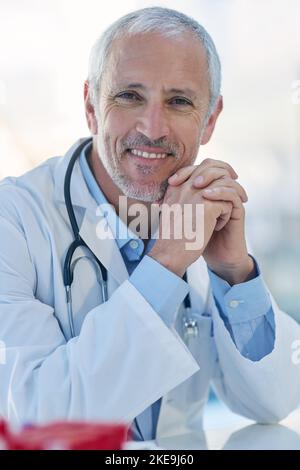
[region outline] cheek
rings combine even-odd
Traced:
[[[200,134],[202,127],[203,127],[204,119],[202,119],[201,115],[197,113],[193,114],[191,114],[185,121],[182,125],[182,129],[184,130],[184,135],[188,137],[188,140],[197,140],[197,138]]]
[[[184,158],[187,163],[192,161],[197,155],[200,140],[200,136],[201,130],[200,120],[193,116],[191,116],[185,120],[181,119],[181,122],[176,124],[176,139],[180,142],[184,149]]]
[[[104,114],[103,125],[103,129],[106,134],[111,134],[114,138],[123,137],[134,124],[134,120],[127,111],[123,109],[123,110],[115,106],[113,106],[106,110]]]

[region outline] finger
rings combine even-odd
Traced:
[[[217,221],[215,226],[214,231],[218,231],[222,230],[229,221],[230,219],[230,213],[229,213],[225,216],[219,217]]]
[[[210,185],[213,182],[221,178],[232,181],[228,170],[223,168],[210,167],[210,168],[205,169],[201,174],[201,175],[196,176],[193,181],[193,186],[196,188],[203,188]]]
[[[242,207],[241,199],[240,198],[236,191],[232,188],[224,187],[219,187],[215,188],[210,188],[203,190],[203,197],[204,197],[211,200],[220,200],[232,203],[234,208],[239,209]]]
[[[233,206],[231,202],[226,202],[222,201],[222,211],[220,215],[217,220],[214,230],[216,231],[220,231],[228,222],[230,220],[233,208]]]
[[[244,217],[245,212],[244,207],[242,203],[240,198],[232,188],[218,188],[208,191],[208,195],[202,194],[204,199],[208,199],[212,201],[214,200],[217,202],[221,201],[225,203],[231,203],[231,208],[232,208],[230,216],[223,225],[221,222],[224,218],[222,215],[220,218],[220,223],[216,225],[215,230],[218,231],[222,229],[227,223],[229,219],[234,220],[239,220]]]
[[[182,183],[188,179],[192,174],[198,166],[196,165],[188,165],[190,166],[183,167],[176,171],[173,175],[168,178],[168,183],[175,186]]]
[[[206,169],[211,167],[220,168],[227,170],[231,178],[237,179],[238,177],[237,173],[234,170],[228,163],[219,160],[209,159],[204,159],[200,165],[192,165],[180,168],[177,172],[168,178],[168,183],[174,186],[184,183],[195,171],[195,176],[202,173]]]
[[[213,189],[219,187],[225,187],[234,189],[237,193],[241,199],[244,204],[248,201],[248,197],[246,192],[245,190],[238,182],[226,177],[224,178],[221,177],[219,180],[214,180],[208,188],[203,189],[203,191],[206,191],[206,189]],[[209,191],[208,193],[205,194],[209,194]]]
[[[227,214],[229,215],[225,218],[221,218],[221,216],[217,221],[216,225],[214,229],[214,231],[219,231],[223,229],[229,221],[230,219],[230,214]]]
[[[237,179],[238,178],[238,174],[235,171],[231,165],[226,162],[219,160],[208,158],[204,160],[203,160],[199,166],[200,167],[202,168],[213,167],[223,168],[229,171],[230,175],[233,179]]]

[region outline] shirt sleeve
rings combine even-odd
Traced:
[[[189,291],[189,286],[183,279],[170,271],[151,257],[146,254],[130,276],[129,280],[134,286],[138,290],[166,324],[169,328],[173,322],[177,310]]]
[[[271,352],[274,348],[275,334],[275,330],[274,313],[271,305],[271,301],[257,263],[254,259],[256,270],[256,277],[249,281],[231,286],[228,282],[222,279],[213,272],[208,269],[209,276],[211,281],[212,290],[220,315],[234,343],[241,354],[249,359],[253,361],[258,361]]]

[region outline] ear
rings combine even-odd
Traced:
[[[215,108],[213,112],[210,116],[206,125],[205,131],[204,132],[200,143],[201,145],[205,145],[209,141],[214,130],[217,119],[223,108],[223,97],[220,95],[217,101]]]
[[[92,135],[94,135],[98,133],[98,126],[94,108],[93,104],[92,104],[90,99],[89,84],[88,80],[87,79],[84,83],[84,96],[85,112],[88,126],[90,130]]]

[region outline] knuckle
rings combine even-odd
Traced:
[[[210,167],[205,170],[205,174],[210,177],[220,178],[224,178],[225,179],[227,175],[228,177],[228,172],[224,169],[222,168]]]
[[[217,161],[211,158],[205,158],[202,162],[203,165],[211,165]]]
[[[232,187],[226,187],[225,190],[226,188],[227,192],[229,192],[233,194],[234,195],[238,196],[236,189]]]
[[[231,186],[233,183],[233,181],[231,177],[230,176],[228,171],[226,171],[226,173],[220,178],[222,181],[224,183]]]

